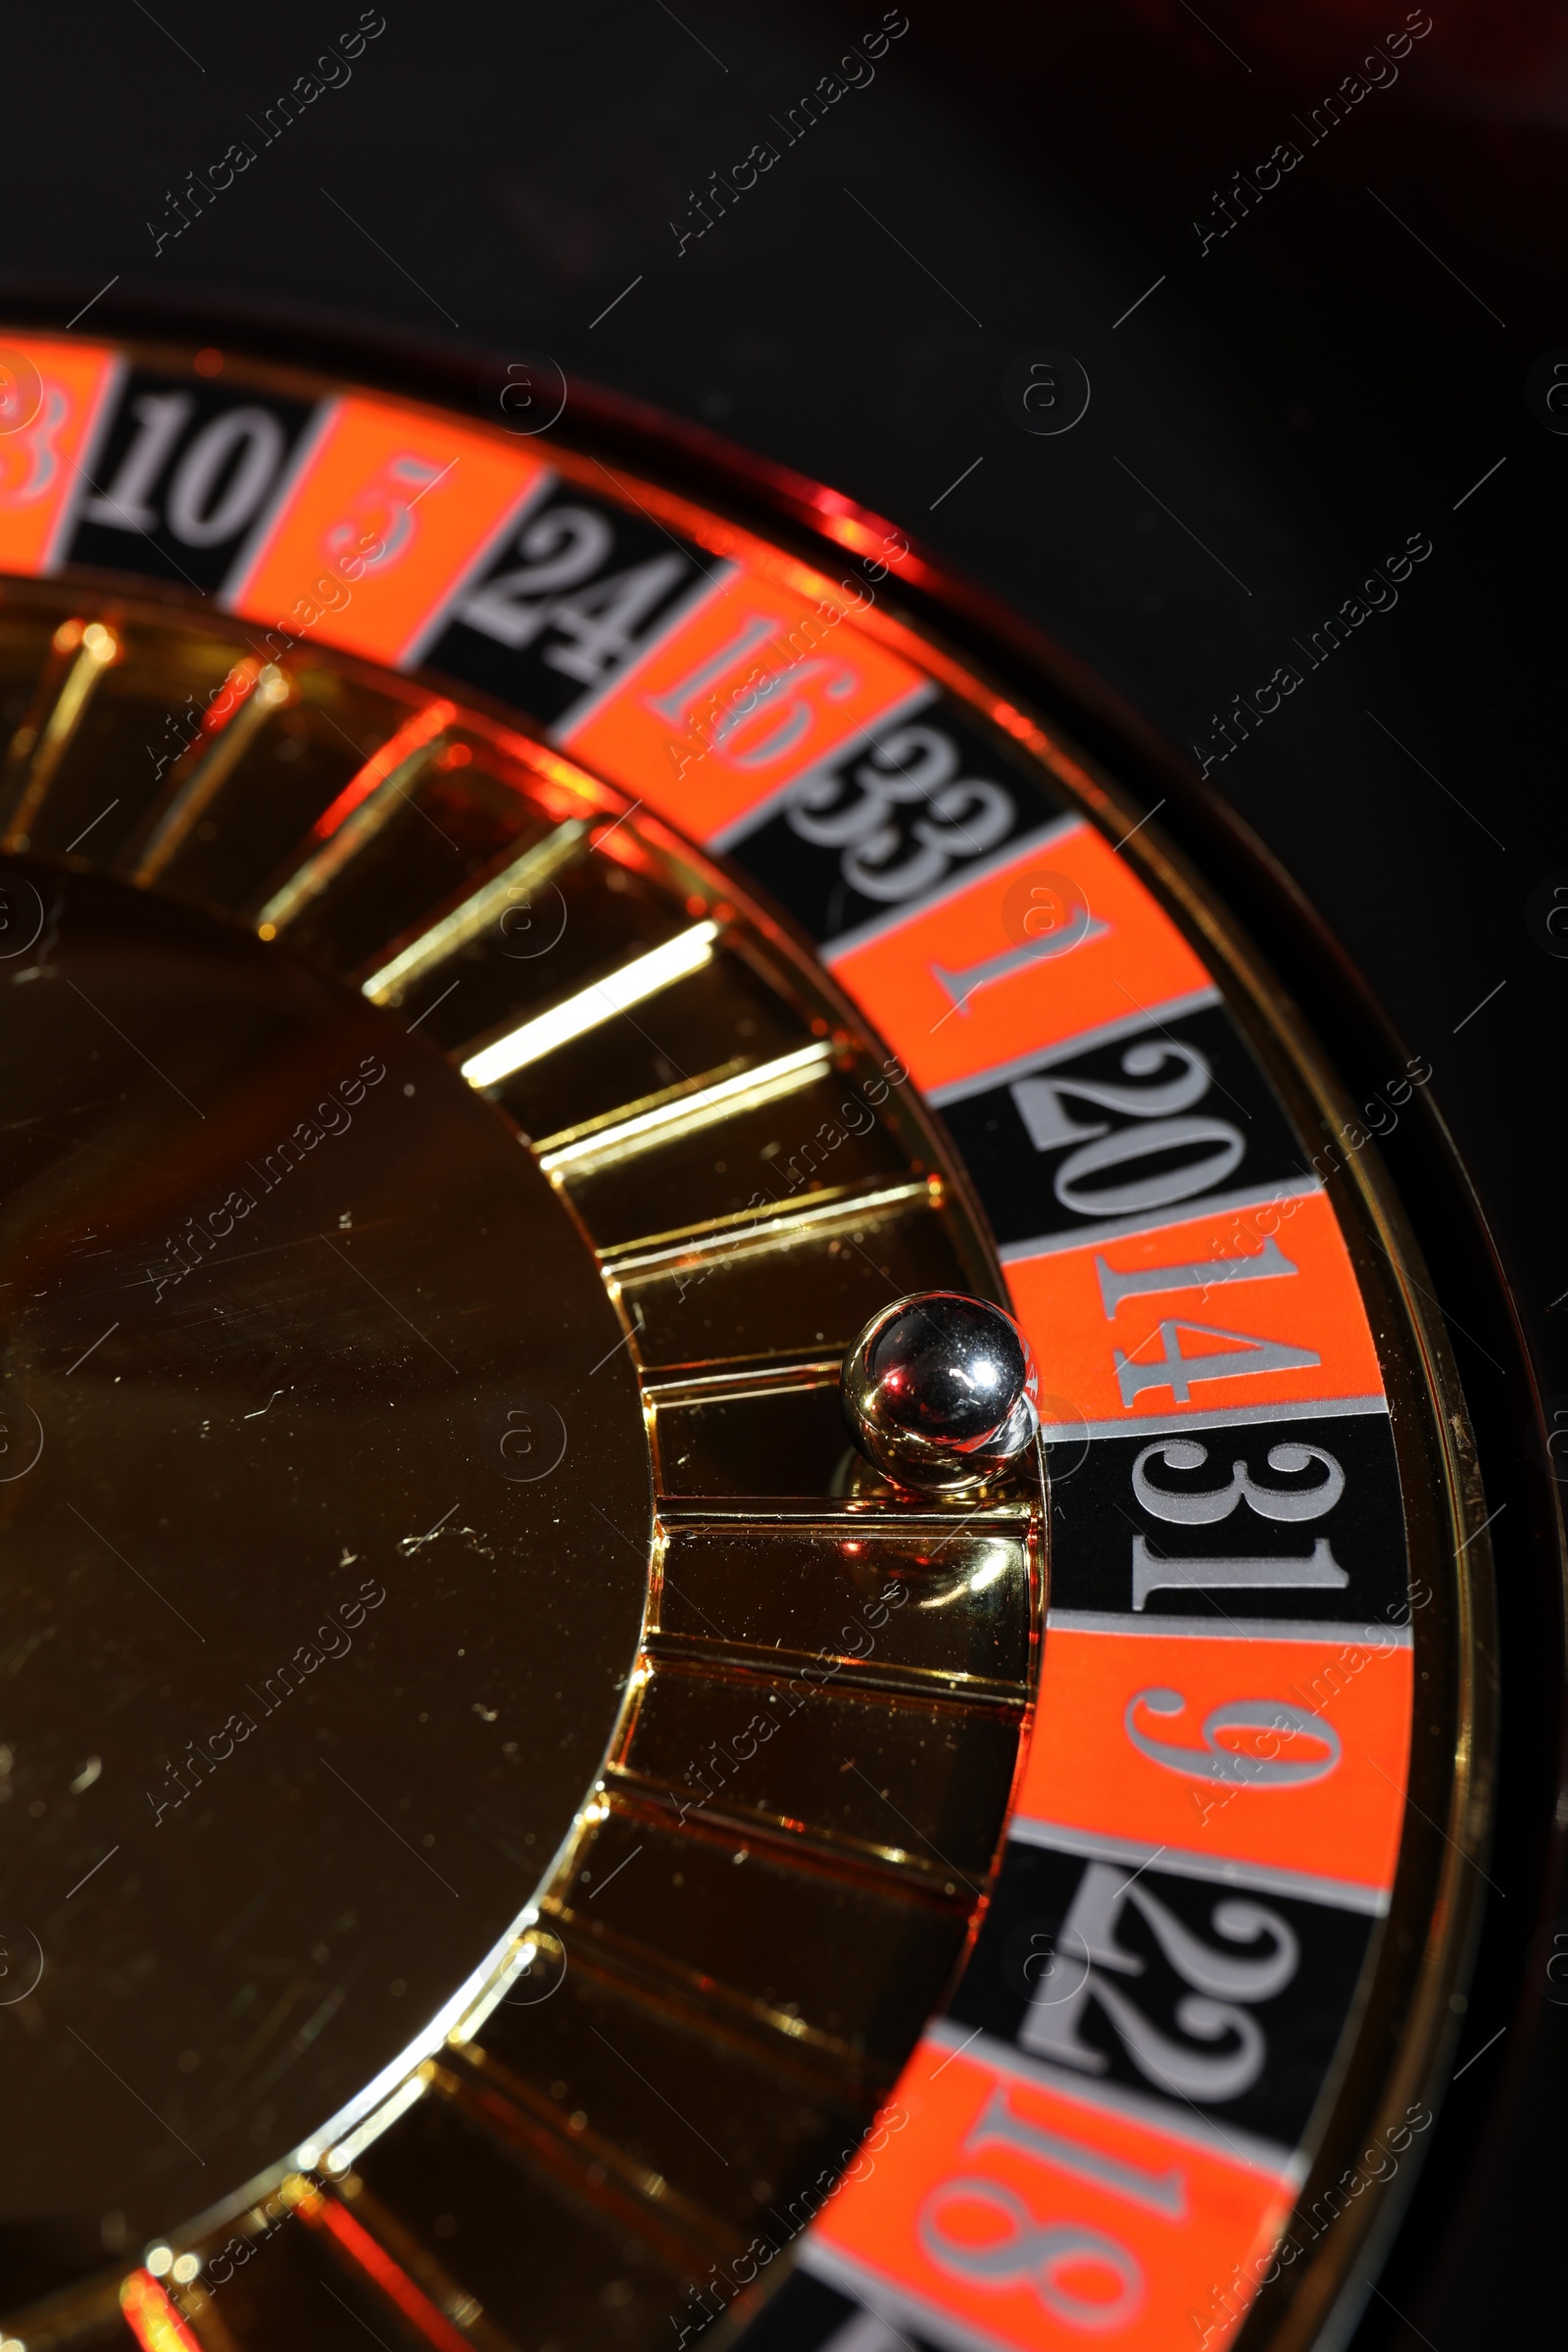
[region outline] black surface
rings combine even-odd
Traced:
[[[1254,1618],[1375,1628],[1390,1640],[1424,1602],[1407,1583],[1398,1476],[1388,1417],[1379,1412],[1301,1420],[1280,1417],[1162,1438],[1104,1436],[1088,1446],[1073,1439],[1053,1448],[1054,1522],[1051,1601],[1054,1610],[1143,1611],[1155,1620],[1206,1616],[1220,1628]],[[1239,1587],[1203,1581],[1200,1568],[1246,1559],[1256,1582]],[[1314,1553],[1339,1574],[1335,1581],[1306,1581]],[[1198,1496],[1215,1516],[1205,1521],[1185,1518]],[[1144,1568],[1141,1593],[1134,1568],[1141,1552]],[[1188,1563],[1193,1582],[1179,1582],[1178,1567]],[[1302,1515],[1294,1522],[1283,1513],[1293,1502]]]
[[[675,607],[706,583],[697,549],[671,540],[661,527],[570,483],[557,483],[532,502],[518,527],[509,527],[472,583],[457,598],[451,614],[421,652],[426,664],[566,729],[578,707],[596,700],[621,665],[669,621]]]
[[[1146,1867],[1128,1893],[1126,1861],[1101,1862],[1015,1842],[1009,1845],[978,1943],[948,2014],[959,2041],[971,2031],[1012,2047],[1070,2089],[1086,2082],[1128,2094],[1147,2112],[1165,2106],[1178,2132],[1208,2121],[1254,2133],[1284,2151],[1296,2146],[1310,2118],[1373,1929],[1365,1915],[1271,1892],[1264,1896]],[[1201,2044],[1190,2032],[1191,1981],[1177,1966],[1194,1951],[1226,1979],[1227,2022]],[[1109,1934],[1093,1939],[1082,1923],[1087,1909],[1109,1922]]]
[[[967,719],[956,701],[935,693],[878,726],[871,741],[819,763],[799,798],[763,804],[760,819],[726,842],[738,863],[757,875],[815,942],[841,951],[850,936],[895,920],[917,898],[1063,821],[1063,808],[1030,763],[1010,760]],[[927,793],[937,797],[936,814],[922,804]],[[1071,921],[1071,914],[1057,906],[1054,921]]]
[[[1132,1230],[1182,1211],[1195,1217],[1216,1200],[1268,1200],[1301,1189],[1312,1181],[1278,1100],[1223,1008],[1210,1004],[1156,1022],[1130,1013],[1114,1041],[1033,1058],[998,1083],[939,1091],[943,1117],[986,1203],[995,1236],[1004,1249],[1102,1235],[1109,1224]]]
[[[1565,963],[1539,899],[1568,864],[1560,775],[1561,514],[1568,445],[1526,401],[1526,375],[1565,344],[1562,189],[1567,108],[1561,13],[1528,0],[1452,0],[1387,87],[1370,87],[1332,131],[1297,126],[1406,12],[1361,0],[1281,10],[1260,0],[929,8],[808,131],[798,102],[882,12],[767,4],[508,12],[461,3],[394,10],[343,80],[267,139],[268,109],[323,49],[319,13],[297,4],[222,18],[176,1],[12,21],[7,270],[73,288],[70,312],[117,279],[83,328],[153,298],[213,297],[436,341],[460,356],[528,348],[826,481],[892,516],[1049,632],[1137,707],[1153,730],[1118,761],[1255,926],[1359,1094],[1424,1054],[1434,1081],[1384,1149],[1419,1229],[1479,1429],[1502,1596],[1504,1774],[1486,1939],[1449,2097],[1407,2226],[1357,2340],[1459,2348],[1507,2313],[1521,2328],[1557,2308],[1568,2018],[1545,1972],[1568,1916],[1556,1822],[1563,1722],[1556,1491],[1521,1328],[1554,1427],[1568,1433],[1568,1234],[1560,1213]],[[1286,665],[1301,680],[1210,775],[1328,927],[1266,890],[1161,746],[1214,748],[1217,719]],[[1088,414],[1065,435],[1024,431],[1003,400],[1004,375],[1046,350],[1075,356],[1093,385]],[[1415,534],[1433,549],[1326,657],[1297,650]],[[1302,159],[1224,235],[1215,192],[1291,140]],[[244,138],[257,160],[178,234],[171,194]],[[763,140],[779,159],[724,216],[697,197]],[[1118,714],[1084,683],[1079,730],[1109,749]],[[1447,1123],[1484,1207],[1490,1242],[1440,1149]]]
[[[131,370],[117,418],[91,462],[96,487],[86,498],[64,554],[72,564],[141,573],[210,592],[220,587],[298,450],[312,412],[304,401],[247,399],[237,411],[232,389],[150,370]]]

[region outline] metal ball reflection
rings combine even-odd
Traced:
[[[931,1493],[955,1493],[976,1488],[1007,1467],[1032,1445],[1041,1427],[1036,1402],[1038,1376],[1032,1352],[1016,1322],[999,1306],[956,1292],[929,1292],[905,1298],[870,1320],[845,1359],[841,1378],[845,1417],[858,1449],[880,1471],[898,1484]]]

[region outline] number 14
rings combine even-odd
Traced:
[[[1315,1351],[1177,1316],[1161,1320],[1152,1338],[1157,1339],[1161,1353],[1145,1361],[1118,1348],[1114,1352],[1114,1370],[1124,1407],[1130,1409],[1144,1391],[1168,1386],[1176,1403],[1190,1402],[1192,1382],[1316,1367],[1322,1360]],[[1190,1289],[1207,1290],[1218,1283],[1295,1276],[1299,1270],[1270,1238],[1258,1254],[1119,1272],[1098,1255],[1095,1264],[1106,1320],[1112,1320],[1127,1298]],[[1219,1349],[1189,1353],[1183,1347],[1184,1336],[1226,1344]]]

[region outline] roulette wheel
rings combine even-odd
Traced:
[[[7,1623],[5,2346],[682,2345],[704,2335],[762,2352],[1345,2341],[1453,2188],[1449,2099],[1495,1896],[1533,1894],[1509,1842],[1493,1528],[1503,1499],[1558,1544],[1549,1480],[1522,1492],[1437,1301],[1465,1303],[1465,1182],[1431,1105],[1433,1060],[1399,1048],[1369,1094],[1351,1038],[1386,1035],[1207,780],[1238,711],[1180,763],[891,516],[512,351],[481,363],[208,303],[63,309],[19,295],[0,328],[0,969],[4,969]],[[1068,378],[1048,353],[1004,384],[1029,430]],[[1382,566],[1396,595],[1433,552],[1417,531]]]
[[[508,2343],[540,2327],[652,2343],[717,2318],[774,2262],[910,2324],[1165,2329],[1191,2306],[1226,2327],[1301,2201],[1299,2304],[1325,2295],[1421,2130],[1470,1941],[1489,1746],[1487,1517],[1460,1391],[1409,1240],[1329,1073],[1261,964],[1112,779],[898,609],[905,535],[830,508],[815,560],[566,439],[509,430],[525,368],[512,363],[491,420],[203,351],[16,335],[9,344],[6,890],[12,1284],[7,1408],[14,1623],[37,1647],[16,1685],[14,1913],[15,2263],[46,2288],[11,2325],[24,2344],[269,2342],[385,2304],[427,2342]],[[941,1292],[1009,1303],[1038,1363],[1028,1444],[946,1486],[846,1428],[840,1370],[863,1324]],[[1323,2185],[1371,2147],[1365,2203],[1326,2226]]]

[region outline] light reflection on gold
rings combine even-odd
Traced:
[[[713,920],[704,920],[546,1012],[518,1026],[462,1063],[463,1076],[476,1089],[492,1085],[708,964],[720,927]]]
[[[253,662],[236,664],[222,690],[244,695],[229,717],[204,729],[208,745],[144,844],[131,877],[143,886],[156,878],[182,847],[269,717],[293,700],[294,688],[289,677],[272,663],[259,668]]]
[[[0,849],[24,851],[64,758],[85,712],[91,694],[108,667],[121,658],[121,642],[116,632],[104,623],[67,621],[55,632],[54,650],[59,653],[75,652],[49,715],[31,745],[24,747],[21,736],[12,743],[13,756],[28,758],[25,783],[6,827]]]
[[[645,1398],[656,1408],[671,1408],[698,1402],[724,1402],[755,1396],[777,1394],[838,1385],[842,1366],[842,1355],[765,1361],[751,1367],[726,1364],[712,1370],[661,1376],[657,1371],[645,1375],[642,1385]]]
[[[410,985],[475,939],[510,906],[525,901],[531,893],[546,884],[576,853],[589,832],[585,821],[568,818],[508,864],[506,868],[422,933],[362,983],[362,993],[374,1004],[398,1003]]]
[[[349,2171],[364,2150],[415,2104],[429,2087],[429,2070],[427,2066],[411,2076],[392,2096],[378,2107],[351,2132],[327,2150],[323,2160],[326,2169],[335,2175]]]
[[[647,1236],[600,1253],[618,1281],[656,1277],[719,1255],[730,1256],[746,1250],[786,1249],[805,1234],[863,1222],[875,1224],[914,1204],[939,1205],[944,1193],[940,1178],[922,1177],[870,1189],[854,1186],[823,1188],[809,1199],[809,1205],[784,1200],[715,1217],[673,1232]]]
[[[309,839],[323,843],[261,907],[256,926],[263,937],[271,939],[326,887],[405,802],[445,747],[444,730],[456,714],[453,704],[438,701],[414,716],[369,758],[315,824]]]
[[[832,1062],[834,1049],[824,1040],[664,1103],[541,1154],[541,1164],[549,1175],[589,1163],[595,1165],[674,1139],[808,1085]]]
[[[919,1598],[916,1605],[923,1610],[943,1609],[987,1590],[1007,1574],[1019,1556],[1015,1547],[993,1543],[977,1568],[969,1575],[956,1578],[942,1586],[934,1588]]]
[[[144,2352],[201,2352],[200,2345],[158,2279],[145,2268],[131,2272],[122,2283],[120,2292],[121,2309],[127,2327]]]
[[[546,1137],[533,1139],[533,1151],[542,1158],[546,1153],[559,1152],[586,1138],[599,1135],[641,1114],[692,1097],[740,1074],[751,1066],[745,1055],[737,1054],[709,1070],[689,1076],[578,1122],[565,1125]]]

